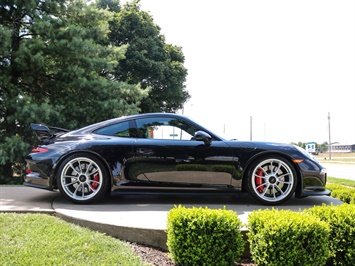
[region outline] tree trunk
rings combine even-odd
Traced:
[[[14,183],[11,181],[14,181],[12,168],[12,164],[11,163],[7,163],[4,165],[0,166],[0,184],[7,184]]]

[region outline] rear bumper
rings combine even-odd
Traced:
[[[53,188],[48,178],[44,178],[37,172],[32,172],[27,174],[26,174],[23,185],[31,187],[39,188],[53,191]]]
[[[33,156],[40,156],[44,153],[34,153],[27,156],[25,160],[26,162],[26,174],[24,178],[24,185],[26,186],[45,189],[48,190],[52,190],[56,188],[53,183],[52,170],[53,160],[40,157],[41,158],[34,159]]]
[[[26,186],[36,188],[42,189],[46,190],[53,191],[53,188],[50,187],[37,184],[28,182],[24,182],[23,185]]]

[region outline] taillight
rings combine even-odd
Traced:
[[[31,152],[32,153],[44,152],[48,152],[50,150],[47,148],[40,147],[36,147],[32,149]]]

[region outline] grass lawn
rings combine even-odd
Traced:
[[[133,250],[129,244],[97,232],[71,224],[53,216],[42,214],[24,214],[2,213],[0,216],[0,240],[1,246],[0,259],[1,265],[111,265],[125,265],[129,266],[140,265],[148,265],[143,263],[140,257],[134,255]]]
[[[346,186],[351,187],[355,187],[355,181],[347,179],[336,178],[332,177],[327,177],[327,184],[330,183],[332,183]]]

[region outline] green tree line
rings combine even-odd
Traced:
[[[73,129],[110,118],[137,113],[164,111],[175,112],[191,97],[185,89],[187,71],[184,65],[184,56],[180,47],[166,43],[158,25],[154,24],[152,16],[140,9],[139,0],[128,3],[122,6],[118,0],[97,0],[96,2],[80,0],[1,0],[0,6],[0,183],[10,183],[17,179],[21,183],[24,166],[24,158],[35,142],[33,133],[29,128],[29,123],[40,123],[69,129]]]

